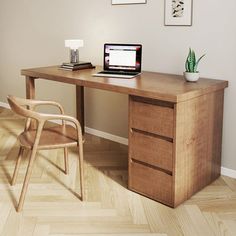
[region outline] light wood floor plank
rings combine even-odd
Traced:
[[[231,178],[226,176],[222,176],[222,178],[232,191],[236,192],[236,184],[235,180]]]
[[[14,208],[12,208],[5,224],[1,235],[4,236],[17,236],[20,229],[20,223],[22,219],[22,213],[17,213]]]
[[[204,215],[207,221],[210,226],[212,231],[213,231],[216,236],[233,236],[230,232],[226,225],[225,225],[224,221],[220,219],[216,213],[205,212]]]
[[[104,234],[115,233],[119,234],[128,233],[149,233],[149,227],[146,225],[123,224],[111,224],[105,225],[100,223],[91,225],[88,221],[87,223],[82,224],[76,223],[77,224],[69,223],[65,225],[59,224],[50,224],[52,234],[64,233],[77,234],[82,234],[80,233],[88,234],[95,233]]]
[[[33,236],[48,236],[50,233],[50,226],[46,224],[45,225],[37,224],[33,233]]]
[[[228,221],[223,221],[230,233],[230,235],[235,236],[236,228],[236,221],[234,220],[226,220]]]
[[[50,234],[50,236],[122,236],[120,235],[125,236],[168,236],[167,234],[151,233],[126,233],[118,234],[114,233],[102,234],[87,234],[81,233],[83,234]]]
[[[9,216],[11,209],[12,208],[10,204],[9,203],[5,203],[4,202],[0,203],[0,236],[2,232]]]
[[[31,236],[32,236],[35,230],[35,229],[37,222],[37,218],[22,217],[20,227],[18,233],[18,235]]]
[[[134,224],[147,224],[148,226],[148,222],[144,211],[143,205],[140,198],[140,197],[141,196],[136,193],[130,191],[128,195],[129,209],[130,209]]]
[[[191,220],[193,227],[194,225],[195,230],[197,233],[197,235],[205,235],[214,236],[214,231],[213,233],[210,227],[210,226],[204,217],[202,213],[198,207],[199,206],[193,205],[186,205],[185,207]]]

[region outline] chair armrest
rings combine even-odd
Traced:
[[[45,123],[46,121],[53,120],[58,120],[69,121],[75,124],[77,130],[78,140],[80,140],[80,144],[82,140],[82,131],[81,126],[79,122],[76,118],[66,115],[54,114],[49,114],[39,113],[39,114],[41,118],[41,122]]]
[[[64,110],[62,106],[58,102],[52,101],[36,100],[26,99],[29,100],[29,104],[31,105],[29,105],[33,110],[37,107],[43,105],[50,105],[58,107],[62,115],[63,113],[64,115]]]
[[[60,110],[61,114],[64,114],[64,110],[63,108],[58,102],[43,100],[26,99],[22,98],[15,97],[13,98],[17,101],[19,105],[23,106],[27,106],[31,109],[34,110],[34,108],[40,105],[52,105],[58,107]]]
[[[58,102],[45,100],[38,100],[30,99],[26,99],[18,98],[21,99],[22,105],[24,105],[28,106],[30,110],[35,111],[35,108],[39,106],[45,105],[49,105],[56,106],[58,109],[59,107],[60,113],[64,115],[65,114],[64,111],[63,107]],[[28,118],[25,124],[25,130],[28,130],[30,127],[31,122],[31,118]],[[62,124],[64,124],[64,121],[62,121]]]

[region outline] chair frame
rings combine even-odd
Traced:
[[[31,153],[23,185],[17,208],[16,207],[17,212],[22,210],[29,182],[32,172],[38,149],[40,139],[46,122],[52,120],[62,120],[62,126],[65,126],[67,120],[68,121],[74,124],[77,132],[77,145],[79,148],[79,158],[80,180],[81,199],[83,202],[84,196],[83,161],[83,149],[82,130],[80,124],[77,119],[73,117],[65,115],[63,107],[59,103],[52,101],[47,101],[27,99],[15,97],[9,95],[7,98],[10,106],[13,111],[19,115],[27,118],[25,125],[24,132],[31,130],[35,125],[32,125],[36,122],[36,134],[33,146],[31,148]],[[42,105],[50,105],[55,106],[60,109],[61,114],[48,114],[36,112],[35,108]],[[21,145],[21,142],[20,147],[18,154],[11,185],[15,185],[23,153],[24,148],[28,148]],[[65,144],[61,145],[57,145],[57,147],[48,147],[43,149],[64,148],[64,156],[65,170],[65,174],[69,174],[68,153],[68,146]]]

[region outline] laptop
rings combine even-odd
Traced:
[[[104,45],[104,58],[103,71],[102,71],[92,75],[95,76],[104,77],[125,78],[132,78],[136,76],[141,73],[141,69],[142,49],[142,45],[140,44],[111,44],[107,43],[105,44]]]

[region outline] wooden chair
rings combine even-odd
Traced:
[[[12,182],[11,184],[14,185],[16,181],[23,152],[24,149],[29,149],[31,153],[25,177],[19,201],[18,205],[16,209],[18,212],[22,210],[26,193],[28,186],[29,181],[32,171],[36,157],[37,150],[51,149],[64,148],[65,173],[68,174],[69,170],[68,165],[68,152],[67,148],[73,146],[79,146],[79,160],[80,180],[81,198],[83,201],[84,195],[83,166],[83,147],[82,134],[81,127],[77,119],[69,116],[65,115],[62,106],[58,103],[51,101],[40,101],[28,99],[19,98],[12,96],[8,96],[8,101],[12,110],[16,113],[22,116],[27,118],[24,131],[20,134],[18,138],[20,145],[20,147],[14,172]],[[61,114],[47,114],[36,112],[35,108],[40,105],[52,105],[58,107],[60,110]],[[63,124],[49,128],[45,128],[45,123],[50,120],[61,120]],[[36,122],[36,127],[34,130],[32,126],[33,121]],[[74,127],[70,125],[66,124],[66,121],[74,124]]]

